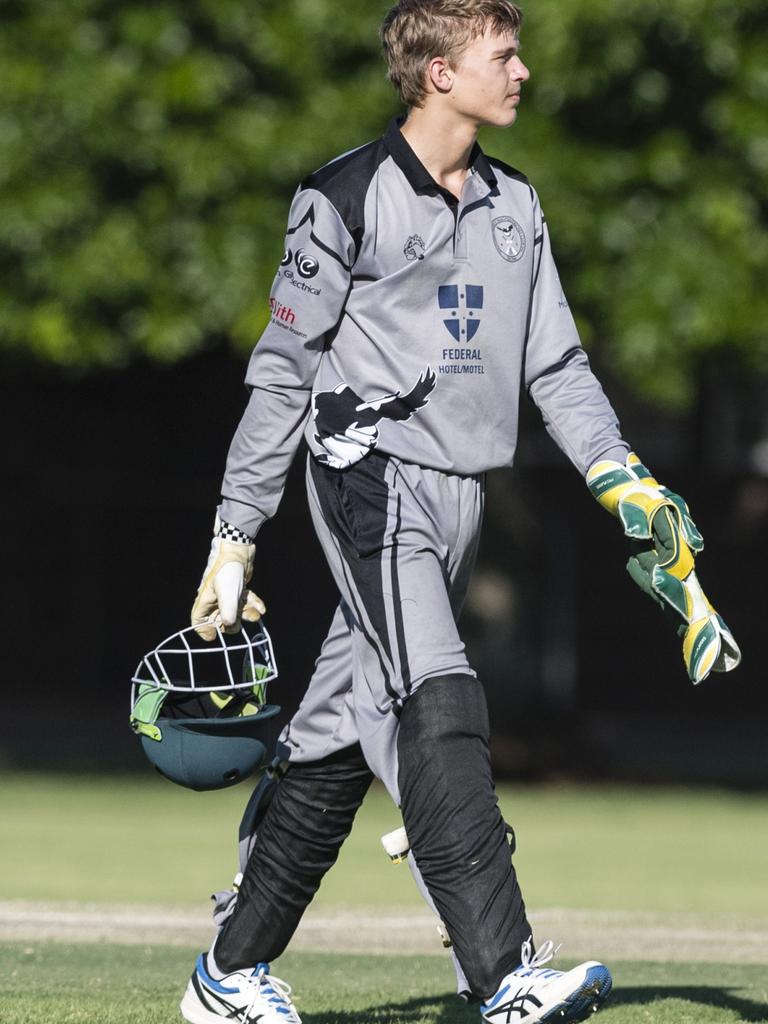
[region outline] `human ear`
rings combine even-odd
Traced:
[[[428,75],[431,83],[436,91],[442,93],[446,93],[450,91],[453,85],[454,73],[447,60],[443,57],[435,57],[430,62],[428,66]]]

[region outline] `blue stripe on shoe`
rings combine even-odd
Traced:
[[[503,997],[509,990],[509,985],[506,985],[498,991],[491,1001],[481,1005],[481,1012],[483,1012],[494,1007]]]
[[[205,955],[200,953],[196,966],[196,970],[198,974],[202,979],[208,988],[216,992],[227,994],[236,994],[239,990],[226,987],[214,979],[208,974],[205,963]]]

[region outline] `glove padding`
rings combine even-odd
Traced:
[[[654,517],[652,525],[652,541],[632,542],[632,553],[627,564],[629,574],[642,590],[658,602],[683,641],[683,657],[689,677],[694,684],[701,683],[711,671],[726,672],[737,667],[741,659],[739,647],[722,617],[716,612],[702,589],[693,566],[693,559],[680,550],[673,517],[668,508],[661,508]]]
[[[703,551],[703,538],[693,522],[687,505],[683,498],[657,482],[635,453],[630,452],[625,465],[612,460],[604,460],[595,464],[587,475],[587,483],[593,495],[603,507],[621,520],[626,536],[636,540],[652,540],[652,522],[656,512],[665,505],[674,509],[677,529],[685,544],[694,555]]]
[[[255,550],[254,544],[240,543],[214,535],[207,564],[202,577],[191,613],[191,622],[200,636],[207,641],[214,640],[219,627],[224,633],[236,633],[240,630],[241,619],[251,622],[258,621],[266,610],[263,600],[245,587],[252,575]],[[218,532],[218,518],[215,530]]]
[[[711,671],[726,672],[736,667],[741,659],[740,651],[730,631],[704,594],[694,571],[694,555],[703,550],[703,539],[692,519],[687,505],[681,497],[658,483],[634,453],[630,453],[624,466],[612,460],[605,460],[592,467],[587,477],[588,486],[598,501],[621,520],[625,534],[632,540],[632,552],[627,568],[634,581],[659,604],[672,619],[683,642],[683,656],[689,677],[694,684],[701,682]]]

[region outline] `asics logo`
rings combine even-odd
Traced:
[[[525,992],[518,992],[511,1000],[496,1007],[484,1014],[484,1018],[502,1021],[506,1024],[512,1024],[523,1020],[535,1009],[541,1008],[542,1002],[529,990]]]

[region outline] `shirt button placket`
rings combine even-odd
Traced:
[[[465,260],[468,258],[467,251],[467,227],[461,216],[460,211],[454,237],[454,255],[456,259]]]

